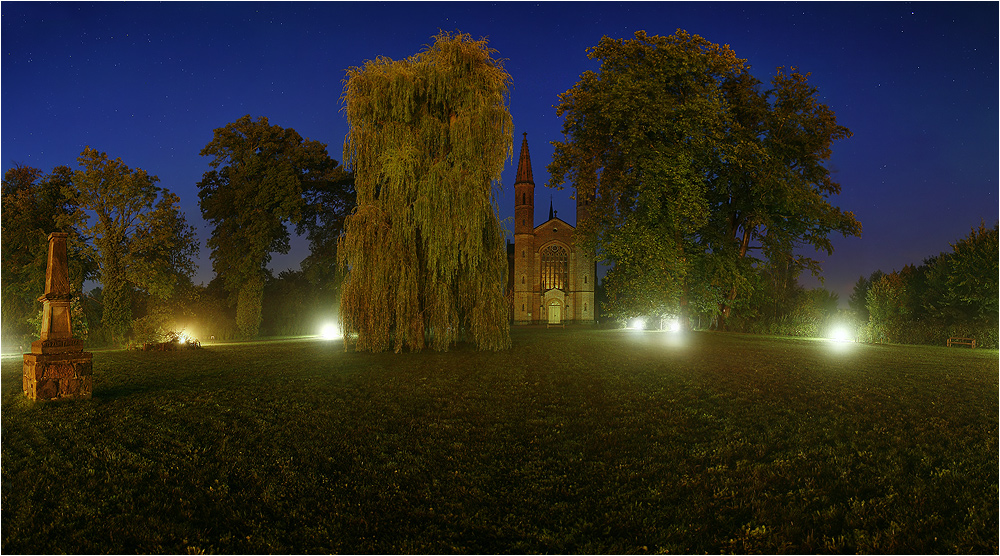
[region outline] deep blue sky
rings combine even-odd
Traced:
[[[76,168],[76,157],[88,145],[160,177],[160,185],[180,195],[187,220],[196,227],[203,244],[196,284],[213,278],[205,240],[211,234],[198,209],[196,184],[209,166],[198,153],[211,139],[213,130],[248,113],[328,144],[330,155],[340,161],[347,128],[340,101],[345,70],[381,55],[398,60],[418,52],[440,29],[487,37],[513,79],[510,107],[515,127],[515,151],[502,180],[501,218],[513,216],[512,191],[521,133],[527,132],[537,187],[536,225],[546,217],[550,192],[562,219],[576,221],[569,191],[545,190],[553,140],[561,140],[561,120],[554,115],[557,96],[574,85],[583,71],[597,67],[585,54],[603,35],[629,39],[637,29],[666,36],[680,28],[733,48],[765,84],[778,66],[794,66],[812,73],[810,81],[854,137],[836,144],[830,164],[844,190],[832,203],[854,213],[864,226],[863,238],[836,238],[834,255],[821,254],[827,288],[839,293],[844,304],[856,279],[877,269],[890,271],[944,251],[983,219],[989,227],[998,221],[998,3],[770,3],[222,3],[0,3],[2,30],[2,171],[17,163],[49,170],[62,163]],[[297,268],[305,253],[305,241],[298,241],[290,256],[275,255],[271,269]]]

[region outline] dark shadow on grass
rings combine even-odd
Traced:
[[[181,350],[162,352],[147,352],[129,353],[129,359],[122,369],[95,369],[93,398],[103,400],[116,400],[153,393],[162,393],[189,390],[193,384],[203,382],[208,376],[216,376],[224,370],[212,370],[211,364],[206,370],[204,360],[198,360],[198,356],[213,355],[203,348],[195,351]],[[112,376],[116,377],[120,380],[113,384],[107,384],[104,379]],[[211,363],[216,364],[217,357],[213,357]]]
[[[152,392],[171,390],[176,388],[170,385],[159,383],[146,382],[144,383],[129,383],[103,387],[95,386],[91,397],[96,399],[109,401],[132,397],[137,395],[146,394]]]

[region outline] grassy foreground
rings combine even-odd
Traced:
[[[509,353],[481,353],[464,346],[447,353],[345,354],[341,342],[302,341],[204,347],[201,351],[95,353],[93,400],[35,405],[21,396],[21,360],[5,358],[2,367],[2,553],[148,553],[450,553],[863,552],[954,553],[998,551],[998,351],[935,347],[847,345],[695,332],[683,340],[658,332],[516,328]]]

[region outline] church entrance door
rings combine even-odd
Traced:
[[[561,307],[557,304],[553,304],[548,306],[548,324],[561,324]]]

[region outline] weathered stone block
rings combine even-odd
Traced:
[[[72,399],[86,399],[92,396],[92,353],[77,350],[76,352],[34,353],[24,355],[22,387],[25,394],[29,399],[42,401]]]
[[[34,341],[31,345],[32,349],[32,353],[41,354],[66,353],[81,352],[83,344],[82,340],[75,338],[64,338],[62,339],[42,339]]]
[[[58,399],[59,395],[59,388],[58,381],[49,379],[44,379],[39,381],[38,382],[34,389],[36,393],[34,400],[51,400]]]
[[[65,379],[74,377],[76,373],[72,364],[68,362],[64,362],[54,361],[47,366],[44,374],[45,378],[61,379]]]

